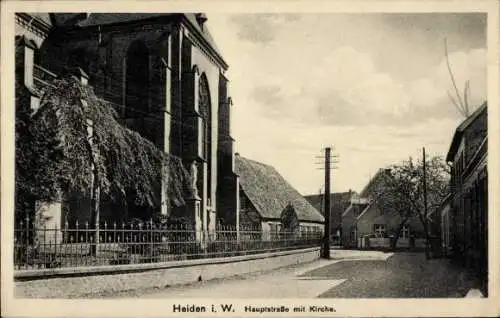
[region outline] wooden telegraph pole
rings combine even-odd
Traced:
[[[330,201],[330,169],[331,151],[331,147],[327,147],[325,150],[325,177],[324,202],[324,206],[323,204],[325,218],[324,239],[323,258],[328,259],[330,258],[330,216],[331,212]]]
[[[427,193],[426,172],[426,160],[425,147],[423,147],[423,180],[424,212],[424,227],[426,243],[425,248],[426,259],[429,259],[429,236],[428,227],[427,206]]]
[[[324,237],[322,247],[322,258],[330,259],[330,250],[331,214],[330,179],[331,169],[336,169],[338,168],[330,165],[338,163],[338,155],[331,155],[332,148],[330,147],[324,148],[325,152],[324,157],[317,156],[316,158],[324,159],[324,162],[315,162],[325,166],[317,169],[321,170],[325,170],[325,180],[322,206],[324,214],[325,219],[324,230]],[[333,156],[334,160],[331,159]]]

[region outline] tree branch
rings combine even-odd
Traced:
[[[464,92],[464,103],[465,107],[466,117],[468,117],[470,113],[468,101],[468,92],[470,88],[470,82],[468,79],[465,83]]]
[[[457,98],[462,110],[465,111],[465,108],[459,93],[456,83],[454,75],[452,71],[451,66],[449,60],[448,50],[447,45],[447,40],[445,37],[444,42],[445,56],[447,64],[448,71],[450,75],[455,92],[457,96]]]

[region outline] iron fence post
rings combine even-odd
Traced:
[[[150,222],[150,252],[151,262],[153,262],[154,253],[153,252],[154,247],[153,236],[153,221],[151,217]]]

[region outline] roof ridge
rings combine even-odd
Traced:
[[[265,218],[278,218],[287,205],[291,204],[294,206],[301,221],[320,222],[324,222],[324,218],[322,214],[295,188],[294,188],[276,168],[270,165],[238,155],[236,158],[237,170],[240,175],[240,186],[259,213]]]
[[[238,158],[239,156],[239,158],[249,161],[253,163],[271,168],[272,168],[277,171],[272,165],[260,162],[241,155],[241,154],[238,155],[234,157]]]
[[[356,218],[356,222],[357,221],[366,214],[367,210],[372,206],[373,202],[370,202],[363,210]]]
[[[468,127],[475,119],[479,114],[487,108],[487,101],[485,101],[471,114],[461,122],[457,128],[457,130],[462,130]]]
[[[452,156],[456,153],[458,146],[459,141],[462,137],[463,132],[476,120],[477,120],[482,113],[487,110],[487,99],[482,105],[477,108],[474,112],[460,123],[456,128],[452,138],[451,144],[448,150],[446,157],[445,156],[446,161],[452,161]]]
[[[346,191],[340,192],[335,192],[329,194],[331,195],[346,195],[351,193],[353,194],[357,192],[353,190],[351,191],[353,192]],[[325,194],[307,194],[302,196],[306,197],[311,197],[322,196]]]

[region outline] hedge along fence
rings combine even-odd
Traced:
[[[87,223],[82,226],[76,223],[74,227],[52,228],[38,227],[32,222],[19,224],[15,231],[14,257],[15,269],[20,270],[50,268],[62,268],[163,262],[177,260],[237,256],[315,247],[319,246],[322,238],[320,233],[302,233],[281,231],[273,233],[265,241],[261,231],[250,228],[237,228],[229,226],[218,226],[213,234],[207,232],[193,230],[184,225],[170,224],[160,226],[152,222],[121,224],[103,224],[96,239],[96,232]]]

